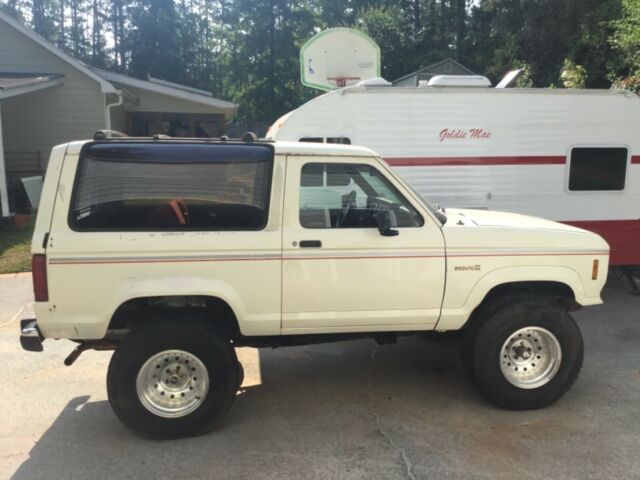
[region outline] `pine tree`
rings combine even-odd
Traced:
[[[107,68],[109,64],[109,60],[106,50],[106,43],[104,33],[104,22],[106,18],[105,11],[106,6],[102,0],[92,0],[91,7],[91,44],[90,48],[91,52],[90,57],[90,64],[100,68]]]
[[[126,29],[126,20],[130,14],[130,2],[127,0],[111,0],[111,12],[110,16],[111,30],[113,37],[113,61],[114,69],[121,72],[126,71],[127,65],[127,60],[126,56],[127,48],[127,37],[128,33]]]
[[[177,14],[173,0],[142,0],[133,7],[131,17],[131,31],[128,36],[131,58],[128,67],[129,73],[139,78],[144,78],[149,75],[172,81],[180,81],[182,74],[181,53],[178,40],[179,31]]]
[[[35,32],[51,42],[55,43],[59,33],[58,27],[55,20],[57,16],[56,0],[33,0],[31,6],[31,25]]]

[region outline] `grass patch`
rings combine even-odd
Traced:
[[[31,259],[30,248],[34,225],[33,220],[25,230],[16,230],[12,223],[0,223],[0,274],[11,273],[26,272],[31,270]]]

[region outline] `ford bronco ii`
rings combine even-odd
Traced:
[[[506,409],[536,409],[552,404],[572,386],[582,365],[584,341],[569,311],[598,303],[607,274],[609,245],[597,235],[574,227],[527,216],[490,211],[439,208],[421,197],[372,150],[356,146],[248,141],[124,137],[70,143],[53,149],[45,181],[32,244],[36,319],[23,319],[21,339],[24,349],[41,351],[44,339],[71,339],[79,344],[64,363],[70,364],[86,349],[115,350],[107,372],[108,398],[118,418],[132,430],[151,437],[174,437],[200,433],[213,427],[230,408],[244,376],[234,350],[235,346],[276,347],[367,337],[390,344],[400,335],[460,331],[462,359],[472,381],[491,402]]]

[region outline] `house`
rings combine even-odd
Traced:
[[[153,78],[141,80],[124,75],[92,68],[71,57],[18,21],[0,12],[0,203],[3,217],[7,217],[15,202],[15,193],[22,177],[44,174],[52,146],[72,140],[90,138],[97,130],[112,129],[139,136],[158,134],[201,137],[218,136],[224,133],[225,125],[234,115],[238,108],[237,104],[216,98],[209,92]]]
[[[437,75],[476,75],[476,74],[455,60],[450,58],[448,58],[439,62],[422,68],[414,72],[392,81],[393,86],[405,86],[416,87],[421,84],[425,84],[433,77]]]

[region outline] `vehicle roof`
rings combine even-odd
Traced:
[[[343,156],[363,156],[365,157],[378,156],[376,152],[366,147],[354,145],[316,143],[308,142],[277,141],[273,143],[276,150],[276,154],[303,155]]]
[[[274,147],[276,155],[294,155],[317,156],[337,156],[366,157],[379,156],[376,152],[368,148],[360,146],[340,144],[331,144],[307,142],[277,141],[271,142],[256,141],[255,144],[262,144],[266,143]],[[232,140],[222,141],[218,139],[188,138],[164,138],[156,140],[159,143],[163,142],[172,143],[193,143],[234,144],[245,144],[251,142],[243,142],[236,140]],[[82,146],[94,140],[83,140],[68,143],[67,149],[66,153],[72,155],[79,154]],[[101,140],[101,142],[110,142],[119,143],[149,141],[154,141],[152,138],[130,138],[124,137],[110,140]]]

